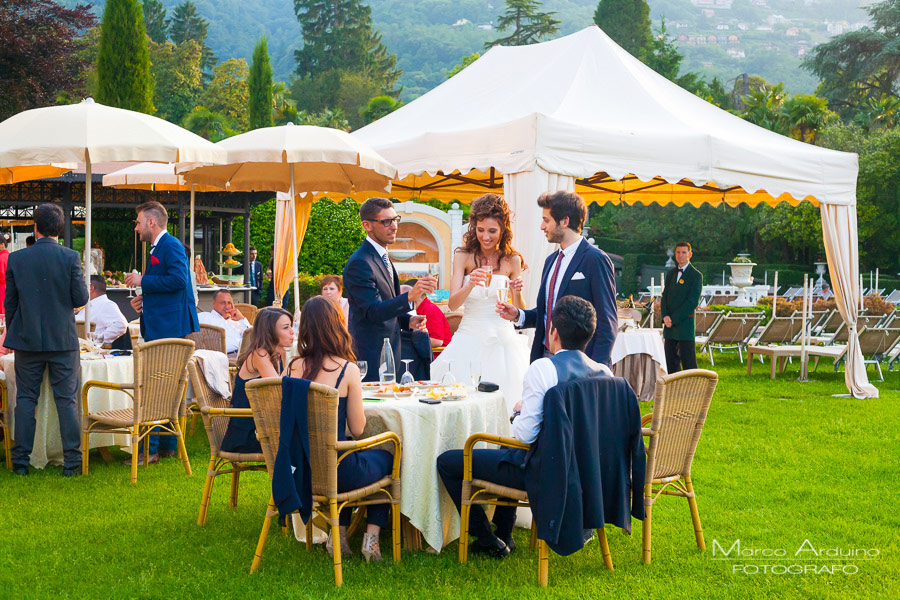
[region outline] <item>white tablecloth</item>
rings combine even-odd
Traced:
[[[466,399],[455,401],[446,401],[438,405],[428,405],[415,400],[386,400],[382,402],[363,402],[367,421],[363,438],[386,431],[398,433],[402,443],[401,477],[402,486],[401,513],[407,516],[414,527],[419,530],[430,547],[439,550],[448,542],[459,537],[459,515],[440,482],[435,462],[442,452],[452,449],[462,449],[468,436],[473,433],[490,433],[509,437],[511,428],[505,401],[501,393],[477,393],[470,388]]]
[[[640,354],[648,354],[665,372],[666,368],[665,352],[662,337],[657,329],[631,329],[630,330],[618,333],[611,354],[611,363],[615,364],[629,355]]]
[[[46,372],[36,410],[36,425],[34,445],[30,461],[31,466],[42,469],[48,464],[63,465],[63,456],[57,411]],[[99,380],[120,383],[131,383],[133,379],[133,358],[129,356],[97,358],[91,358],[87,355],[82,355],[81,366],[81,384],[89,380]],[[103,390],[95,388],[89,394],[88,402],[89,410],[93,412],[132,407],[132,401],[130,397],[121,392]],[[14,437],[14,426],[16,399],[16,389],[14,359],[14,353],[1,357],[2,375],[6,381],[10,406],[10,430]],[[130,446],[130,435],[94,434],[90,436],[90,448],[115,445],[122,446]],[[81,389],[77,396],[77,404],[81,413]]]

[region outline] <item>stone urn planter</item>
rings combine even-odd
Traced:
[[[752,269],[757,263],[747,262],[732,262],[727,264],[731,269],[731,276],[730,281],[732,285],[738,288],[738,295],[736,299],[729,304],[730,306],[741,307],[747,307],[754,306],[747,298],[746,288],[753,285]]]

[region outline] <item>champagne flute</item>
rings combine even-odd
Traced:
[[[480,361],[472,361],[470,364],[470,377],[472,381],[474,387],[478,388],[477,387],[481,381],[481,365]]]
[[[367,361],[361,360],[362,361],[357,361],[357,365],[359,369],[361,377],[361,380],[364,380],[366,376],[367,372]]]
[[[440,380],[440,386],[452,386],[456,384],[456,379],[452,372],[452,361],[447,361],[447,370],[442,376]]]
[[[484,284],[487,289],[491,286],[492,276],[492,266],[489,264],[481,267],[484,272],[486,276],[486,279]]]
[[[510,284],[508,278],[502,278],[498,280],[498,284],[496,288],[496,292],[497,296],[499,302],[503,303],[507,302],[508,297],[509,293],[509,286]]]
[[[135,292],[136,288],[133,286],[129,286],[129,293],[128,297],[130,298],[134,298],[135,296]],[[138,270],[134,269],[130,273],[134,275],[138,275],[140,274]]]

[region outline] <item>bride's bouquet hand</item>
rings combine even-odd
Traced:
[[[514,322],[519,316],[519,312],[517,308],[510,303],[506,302],[497,302],[496,312],[504,319]]]

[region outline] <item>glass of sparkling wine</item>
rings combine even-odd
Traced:
[[[509,291],[509,280],[505,278],[500,278],[502,279],[498,279],[498,284],[496,287],[496,291],[497,297],[499,302],[503,303],[508,301]]]
[[[135,296],[135,289],[137,289],[133,286],[129,288],[129,292],[128,297],[130,298],[134,298]],[[134,269],[135,270],[132,270],[131,274],[135,275],[139,275],[140,274],[138,270]]]

